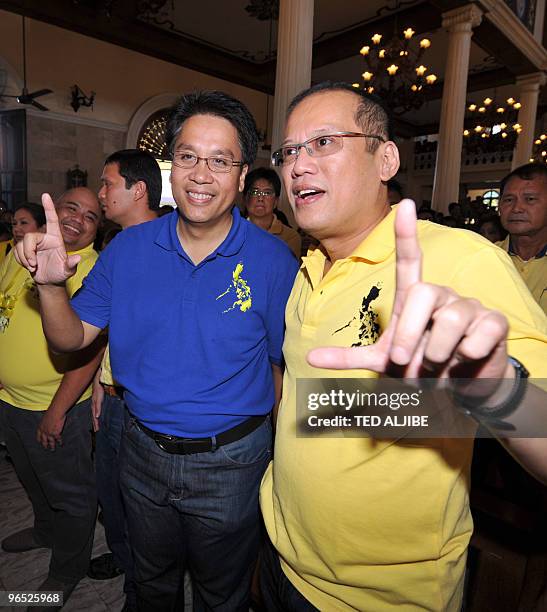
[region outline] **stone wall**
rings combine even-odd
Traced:
[[[114,151],[125,147],[125,131],[55,119],[47,115],[36,115],[27,113],[27,148],[28,200],[39,202],[41,194],[46,191],[56,197],[66,189],[67,171],[78,164],[80,168],[88,173],[88,186],[93,190],[98,191],[104,159]]]

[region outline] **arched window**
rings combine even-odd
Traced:
[[[495,190],[488,190],[482,195],[483,203],[488,207],[494,209],[498,209],[499,199],[499,191]]]
[[[150,152],[159,160],[168,160],[169,157],[165,140],[166,124],[167,123],[168,109],[162,109],[151,115],[140,130],[137,140],[137,148]]]

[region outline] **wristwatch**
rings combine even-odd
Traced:
[[[508,359],[515,371],[515,376],[512,389],[506,399],[496,406],[489,406],[484,403],[484,398],[479,398],[473,399],[467,396],[454,392],[453,396],[460,406],[467,410],[471,416],[477,417],[480,420],[492,420],[496,421],[501,420],[509,416],[517,410],[525,394],[527,386],[527,380],[529,376],[529,372],[521,362],[510,355]]]

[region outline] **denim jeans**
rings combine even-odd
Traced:
[[[125,416],[125,404],[122,399],[105,394],[99,419],[99,429],[96,435],[95,462],[96,466],[98,500],[103,510],[105,535],[108,546],[113,554],[116,565],[125,571],[125,578],[124,589],[130,603],[134,603],[133,560],[128,538],[126,513],[120,487],[119,474],[119,456],[123,433]]]
[[[34,536],[37,541],[52,548],[49,570],[49,576],[63,582],[75,583],[85,576],[90,561],[97,510],[97,500],[94,471],[91,455],[91,423],[90,400],[85,400],[71,408],[67,415],[62,435],[63,444],[56,446],[54,451],[46,450],[36,439],[36,432],[44,412],[21,409],[0,400],[0,412],[5,430],[7,448],[13,460],[16,471],[32,503],[34,514]]]
[[[319,612],[291,583],[282,570],[277,552],[267,537],[261,552],[260,565],[260,585],[264,608],[268,612]]]
[[[260,536],[260,518],[258,496],[260,481],[271,456],[272,429],[269,419],[244,438],[209,452],[187,455],[167,454],[139,429],[134,419],[129,419],[125,430],[121,454],[121,485],[127,511],[130,538],[135,564],[138,612],[168,612],[180,609],[183,571],[188,568],[192,577],[194,612],[213,610],[224,612],[248,611],[250,584],[258,553]]]

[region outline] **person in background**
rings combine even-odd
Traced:
[[[260,167],[248,173],[245,179],[243,194],[249,221],[285,242],[298,260],[300,258],[301,246],[301,238],[297,231],[281,222],[276,216],[275,212],[281,192],[281,182],[276,172],[271,169]]]
[[[12,238],[0,243],[0,263],[5,258],[12,248],[14,244],[21,240],[27,232],[38,232],[45,228],[45,216],[43,207],[35,203],[28,202],[18,206],[15,211],[11,224],[11,228]]]
[[[515,169],[501,181],[499,209],[501,224],[508,233],[504,241],[497,245],[508,252],[515,266],[543,311],[547,313],[547,168],[545,164],[531,163]]]
[[[7,447],[18,475],[31,501],[34,513],[34,525],[5,537],[1,544],[4,552],[17,553],[39,548],[51,548],[51,555],[48,575],[38,591],[62,591],[66,602],[79,581],[85,576],[90,560],[97,509],[96,483],[91,453],[90,383],[100,362],[104,346],[103,339],[99,338],[84,350],[67,356],[52,353],[49,349],[42,329],[37,284],[34,277],[15,260],[15,248],[30,236],[28,232],[22,240],[21,222],[23,218],[39,229],[31,235],[43,237],[44,217],[22,217],[18,209],[15,233],[18,238],[16,245],[0,267],[0,382],[0,417]],[[83,279],[94,265],[98,254],[92,248],[101,214],[97,197],[88,188],[74,188],[62,195],[56,202],[56,229],[65,249],[70,253],[73,276],[59,288],[67,297],[79,290]],[[60,607],[36,606],[33,610],[54,610]],[[33,575],[29,567],[26,574]]]
[[[476,231],[491,242],[495,243],[503,240],[507,234],[501,223],[499,215],[495,213],[486,215],[481,218],[476,227]]]
[[[136,609],[136,599],[133,575],[133,559],[127,533],[127,520],[119,480],[119,458],[125,415],[124,390],[112,377],[108,347],[94,381],[92,405],[94,428],[96,432],[96,467],[98,499],[103,512],[103,521],[107,543],[111,551],[92,559],[87,573],[90,578],[97,580],[106,580],[125,573],[124,590],[126,594],[125,610]],[[98,197],[106,219],[117,224],[122,230],[156,219],[161,196],[161,173],[158,163],[150,153],[139,149],[128,149],[114,152],[105,160]],[[110,232],[117,231],[113,227]]]

